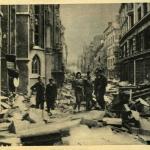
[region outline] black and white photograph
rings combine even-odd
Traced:
[[[0,147],[15,146],[86,146],[90,145],[94,146],[107,145],[150,145],[150,3],[146,2],[134,3],[123,3],[105,3],[63,4],[59,3],[55,4],[0,4],[0,98]]]

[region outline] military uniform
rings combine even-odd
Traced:
[[[99,78],[97,76],[94,82],[94,91],[96,98],[97,101],[99,105],[102,109],[105,109],[105,106],[104,95],[106,91],[107,81],[106,77],[102,75],[100,75]]]
[[[57,95],[57,88],[56,84],[48,84],[46,87],[46,100],[48,112],[50,112],[50,109],[54,109],[55,99],[56,101]]]
[[[81,101],[84,99],[84,83],[83,79],[75,79],[74,84],[74,88],[75,92],[76,102],[74,108],[75,110],[78,105],[78,110],[80,110]]]
[[[85,80],[84,81],[84,94],[86,102],[86,110],[90,110],[91,106],[92,97],[93,89],[93,83],[91,79],[87,79]]]

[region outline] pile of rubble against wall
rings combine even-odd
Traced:
[[[119,82],[119,88],[121,89],[125,89],[123,90],[127,89],[131,89],[132,91],[132,98],[133,100],[138,98],[141,97],[139,98],[144,98],[144,99],[150,96],[150,82],[147,82],[136,85],[136,86],[132,84],[127,83],[129,82],[124,81],[123,82]]]
[[[120,85],[118,94],[114,94],[113,97],[114,97],[112,102],[108,107],[109,112],[110,116],[112,113],[122,118],[122,125],[128,129],[129,131],[130,132],[136,134],[140,138],[146,143],[149,143],[150,139],[150,127],[149,129],[150,123],[150,93],[149,95],[150,85],[148,84],[144,84],[140,85],[137,87],[134,86],[125,82],[121,82]]]

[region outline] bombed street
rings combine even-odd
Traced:
[[[123,3],[118,3],[56,4],[52,4],[0,5],[0,65],[1,69],[0,82],[0,146],[72,146],[76,145],[80,146],[95,145],[150,145],[150,3]]]

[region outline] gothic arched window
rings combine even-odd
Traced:
[[[40,60],[38,56],[36,54],[33,58],[32,63],[32,73],[35,74],[39,74],[40,76],[41,69],[41,65],[40,67],[41,63],[40,65]]]

